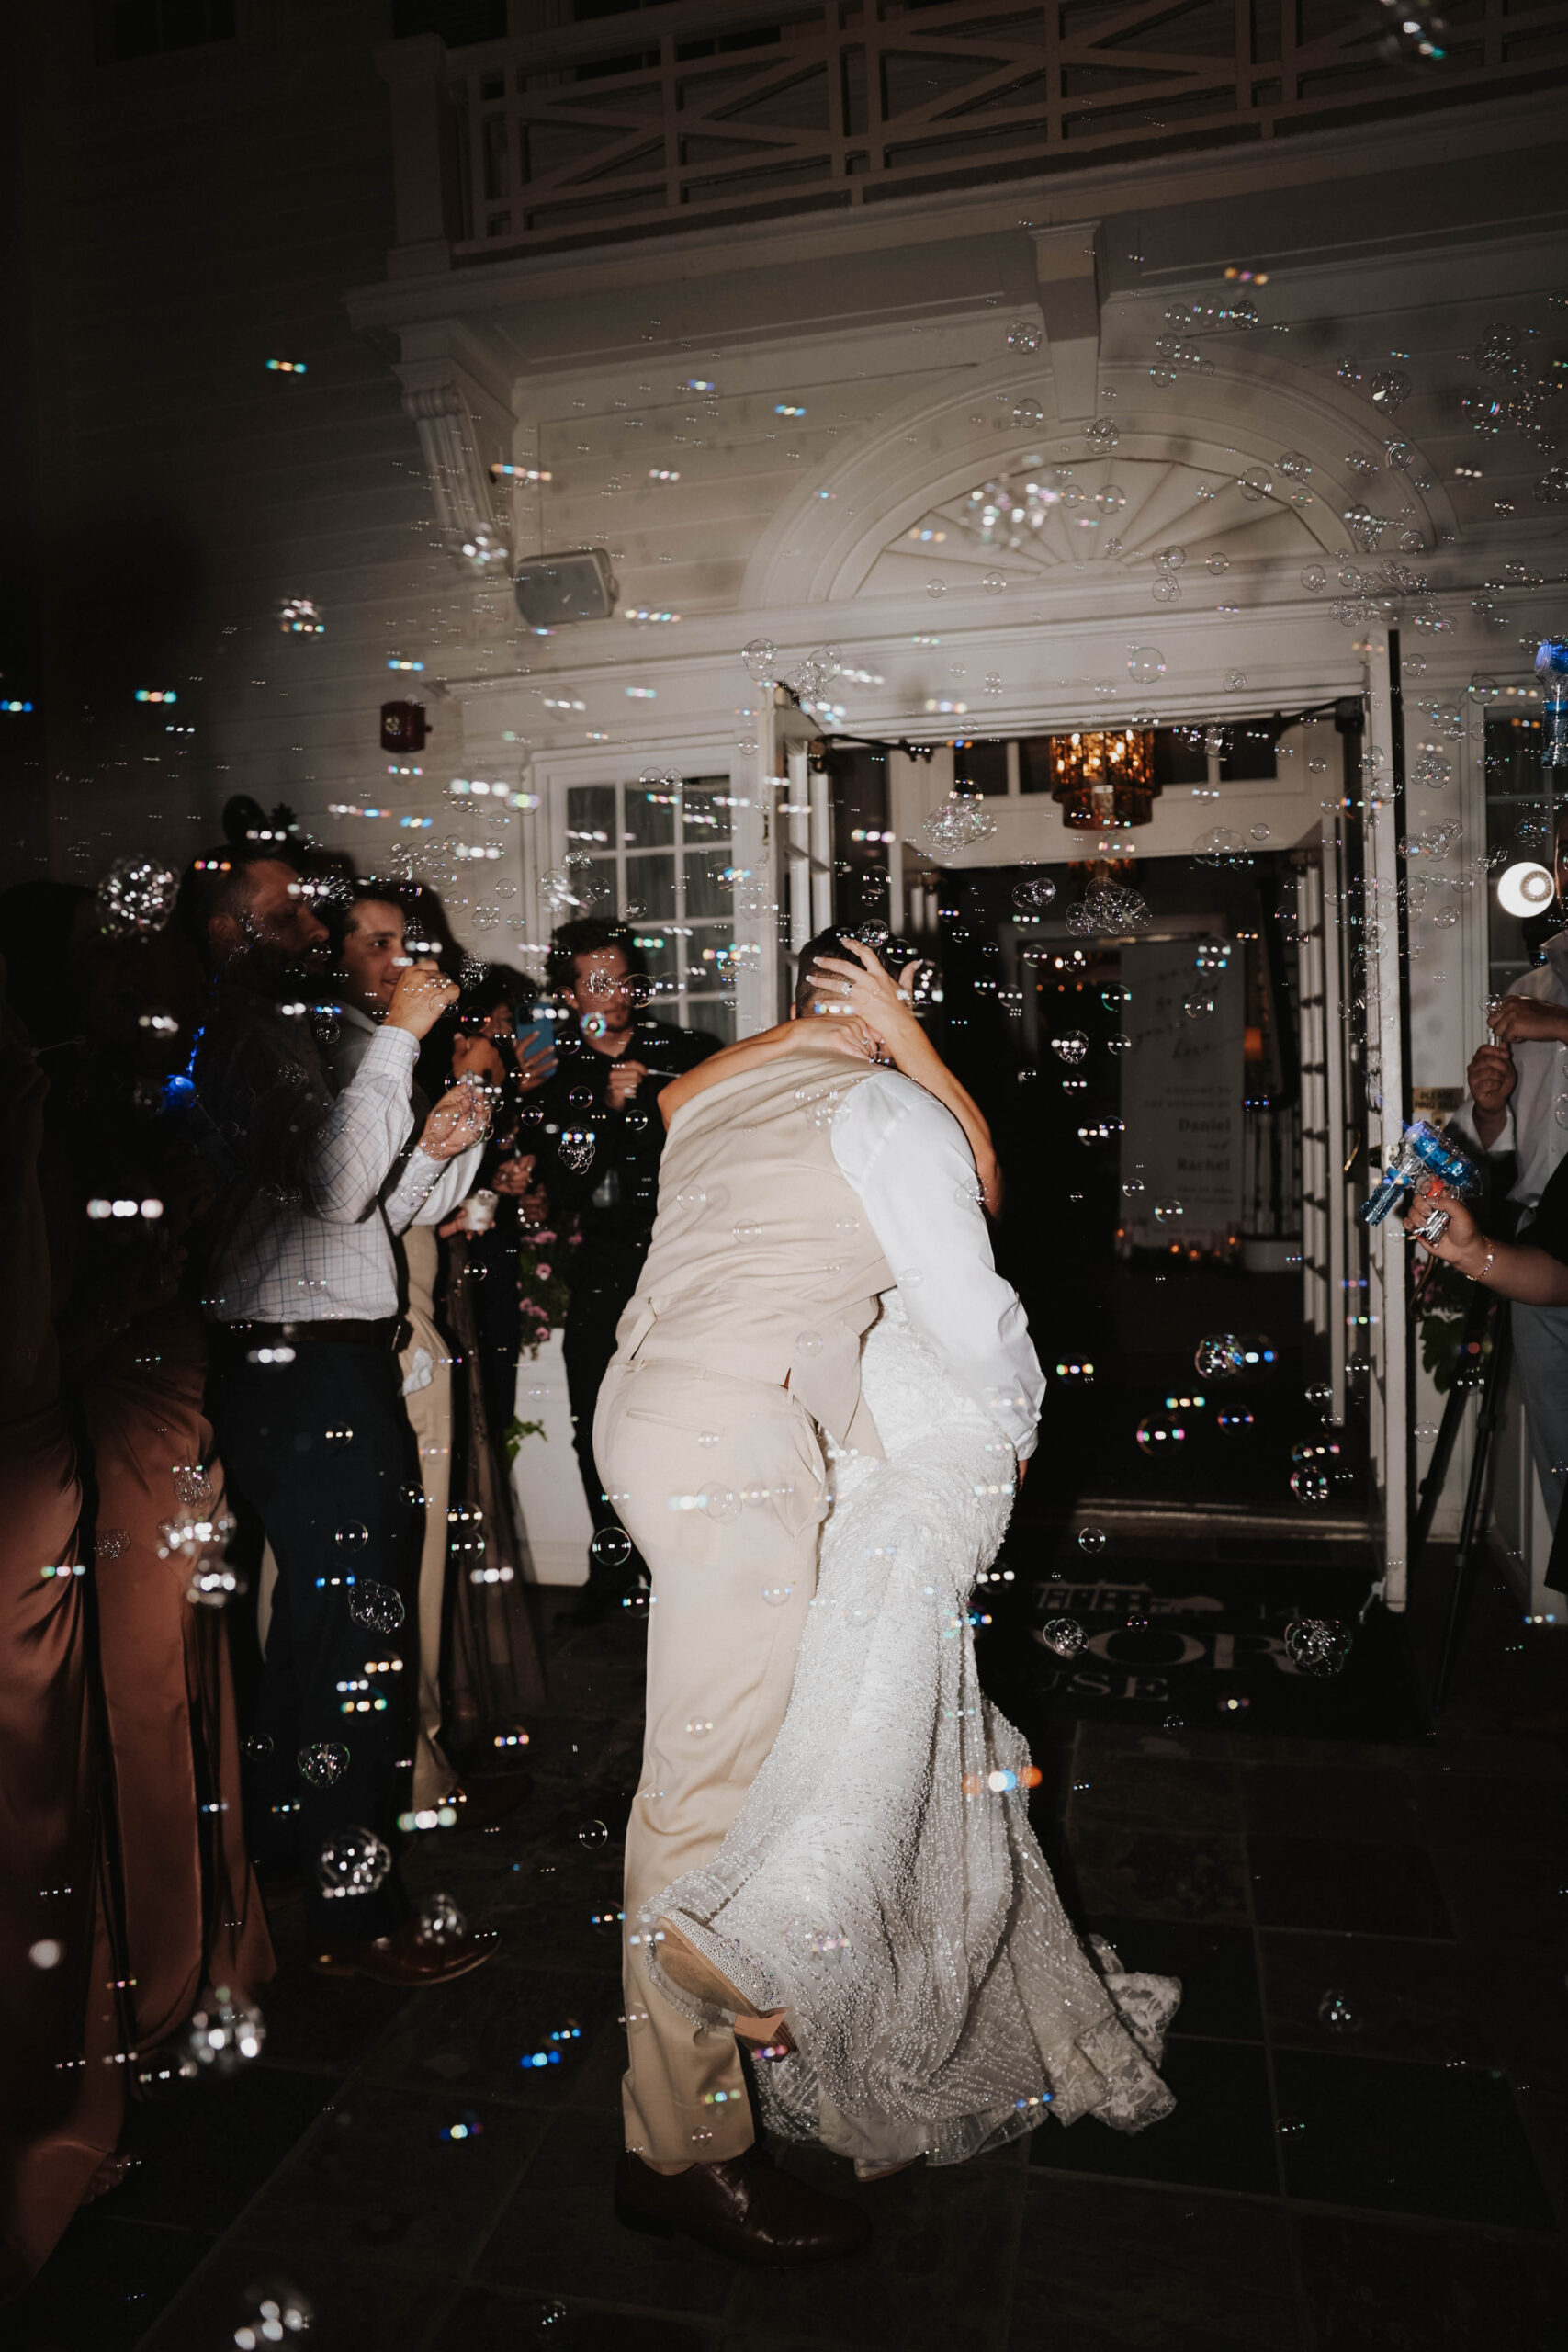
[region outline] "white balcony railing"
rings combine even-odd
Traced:
[[[1111,159],[1254,142],[1337,124],[1398,116],[1568,79],[1568,7],[1560,1],[1445,0],[1439,55],[1421,56],[1402,24],[1431,23],[1430,0],[1141,0],[1141,5],[922,0],[677,0],[578,26],[448,52],[434,36],[389,45],[378,59],[393,89],[401,243],[432,260],[438,243],[458,261],[646,235],[676,228],[873,204],[892,196],[1028,177]]]

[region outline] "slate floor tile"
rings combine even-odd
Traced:
[[[1495,1852],[1524,1853],[1568,1850],[1568,1786],[1534,1778],[1484,1774],[1439,1773],[1427,1776],[1420,1786],[1420,1814],[1427,1843],[1434,1849],[1485,1847]]]
[[[848,2165],[817,2150],[791,2150],[787,2164],[826,2191],[859,2202],[873,2219],[874,2236],[868,2248],[852,2257],[808,2270],[739,2272],[727,2322],[724,2345],[768,2352],[782,2345],[808,2345],[852,2352],[886,2344],[905,2352],[1002,2352],[1007,2341],[1008,2295],[1020,2210],[1027,2186],[1026,2170],[1013,2162],[987,2159],[957,2166],[918,2166],[879,2184],[857,2185]]]
[[[478,2101],[458,2086],[389,2087],[361,2081],[344,2086],[305,2144],[277,2171],[243,2217],[245,2237],[289,2249],[291,2257],[306,2249],[372,2254],[391,2267],[459,2277],[520,2178],[547,2126],[541,2113]]]
[[[285,2280],[307,2300],[314,2316],[310,2335],[285,2337],[286,2343],[328,2346],[339,2352],[417,2352],[457,2292],[452,2278],[396,2267],[370,2249],[321,2244],[298,2247],[246,2230],[222,2241],[139,2344],[136,2352],[205,2352],[232,2346],[235,2328],[256,2313],[254,2289]],[[87,2352],[85,2344],[70,2347],[70,2352]]]
[[[1072,1850],[1078,1896],[1084,1910],[1134,1917],[1242,1925],[1249,1922],[1248,1890],[1244,1851],[1239,1839],[1217,1835],[1201,1838],[1119,1821],[1089,1818],[1073,1828]]]
[[[1533,2231],[1551,2229],[1552,2217],[1506,2082],[1487,2071],[1404,2064],[1388,2060],[1280,2050],[1275,2057],[1275,2082],[1288,2189],[1292,2199]]]
[[[1476,2352],[1483,2346],[1505,2352],[1559,2352],[1568,2301],[1568,2264],[1560,2246],[1490,2236],[1477,2231],[1426,2228],[1370,2220],[1300,2214],[1294,2217],[1304,2290],[1315,2328],[1318,2352]]]
[[[1241,1825],[1240,1775],[1235,1766],[1224,1762],[1164,1758],[1142,1753],[1111,1751],[1088,1758],[1080,1749],[1075,1758],[1071,1813],[1075,1821],[1078,1815],[1111,1815],[1193,1833],[1234,1829]]]
[[[1399,1937],[1448,1938],[1454,1932],[1441,1887],[1430,1859],[1416,1846],[1358,1839],[1281,1837],[1250,1832],[1247,1841],[1251,1874],[1253,1905],[1259,1926]]]
[[[592,2281],[596,2301],[713,2318],[724,2310],[735,2276],[734,2266],[682,2239],[657,2237],[632,2231],[615,2221],[613,2207],[613,2174],[624,2137],[620,2116],[566,2111],[554,2120],[519,2188],[500,2217],[474,2268],[474,2283],[548,2297],[581,2296],[585,2282]]]
[[[1442,2065],[1451,2061],[1473,2064],[1489,2063],[1493,2050],[1467,1982],[1457,1946],[1359,1936],[1314,1936],[1262,1930],[1259,1935],[1270,2036],[1277,2046],[1408,2058]]]
[[[1249,2041],[1261,2039],[1261,2017],[1254,1938],[1251,1929],[1148,1918],[1133,1919],[1091,1916],[1085,1924],[1111,1943],[1128,1970],[1177,1976],[1182,1983],[1182,1998],[1172,2030],[1178,2034]]]
[[[1248,1767],[1244,1775],[1246,1823],[1251,1831],[1293,1837],[1408,1841],[1420,1836],[1415,1781],[1404,1772],[1353,1767],[1260,1764]]]
[[[519,2352],[536,2343],[552,2352],[625,2352],[633,2345],[636,2352],[719,2352],[720,2337],[708,2328],[687,2323],[622,2312],[596,2310],[579,2301],[521,2297],[473,2287],[459,2295],[423,2352]]]
[[[562,1969],[504,1968],[496,1963],[423,1996],[421,2006],[393,2020],[362,2064],[361,2078],[384,2085],[429,2085],[433,2073],[464,2097],[532,2105],[558,2106],[570,2094],[594,2037],[618,2016],[621,1997],[619,1984]],[[559,2063],[527,2063],[557,2053]]]
[[[1487,1847],[1440,1849],[1433,1858],[1461,1936],[1482,1943],[1509,1942],[1561,1950],[1568,1944],[1568,1874],[1560,1857],[1546,1850],[1523,1854],[1502,1851]]]
[[[1047,2346],[1071,2346],[1071,2352],[1124,2352],[1128,2346],[1158,2346],[1160,2352],[1298,2352],[1300,2339],[1288,2222],[1284,2211],[1249,2200],[1097,2181],[1036,2177],[1025,2207],[1009,2352],[1044,2352]]]
[[[211,2251],[211,2238],[197,2231],[165,2228],[123,2219],[98,2202],[78,2211],[49,2261],[26,2290],[0,2310],[0,2340],[13,2352],[131,2352],[148,2327]]]
[[[117,2220],[153,2222],[170,2228],[220,2233],[231,2225],[263,2184],[313,2125],[336,2087],[330,2078],[271,2068],[264,2063],[245,2065],[227,2079],[180,2086],[166,2101],[130,2108],[120,2146],[140,2160],[112,2199]]]
[[[1048,2122],[1032,2136],[1031,2164],[1052,2173],[1076,2173],[1126,2180],[1170,2182],[1275,2197],[1279,2189],[1266,2063],[1260,2047],[1175,2039],[1168,2044],[1161,2072],[1178,2101],[1173,2114],[1136,2133],[1119,2133],[1088,2115],[1065,2130]]]

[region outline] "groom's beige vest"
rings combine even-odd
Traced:
[[[617,1362],[691,1362],[705,1370],[784,1385],[832,1438],[880,1459],[883,1448],[860,1395],[860,1342],[877,1315],[877,1296],[896,1280],[858,1198],[835,1162],[830,1135],[834,1110],[865,1077],[841,1057],[800,1053],[718,1082],[674,1114],[661,1162],[658,1216],[638,1288],[617,1327]]]

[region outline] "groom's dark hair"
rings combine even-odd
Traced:
[[[883,924],[863,928],[833,927],[807,941],[799,953],[794,1002],[797,1013],[808,1013],[820,992],[810,978],[815,966],[823,956],[832,956],[852,964],[858,961],[845,943],[852,939],[871,947],[886,971],[897,979],[910,961],[916,959],[919,951],[908,942],[887,934]]]

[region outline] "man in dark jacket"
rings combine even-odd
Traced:
[[[661,1088],[718,1049],[717,1037],[660,1022],[645,1011],[650,988],[646,965],[624,925],[587,917],[562,926],[553,936],[547,977],[566,1012],[555,1037],[558,1069],[526,1106],[521,1143],[539,1149],[537,1168],[557,1220],[575,1213],[582,1239],[573,1254],[571,1301],[564,1335],[564,1356],[576,1449],[594,1530],[588,1584],[561,1622],[586,1624],[615,1607],[637,1563],[594,1464],[591,1437],[599,1389],[615,1346],[616,1325],[637,1283],[653,1229],[664,1129],[657,1106]]]

